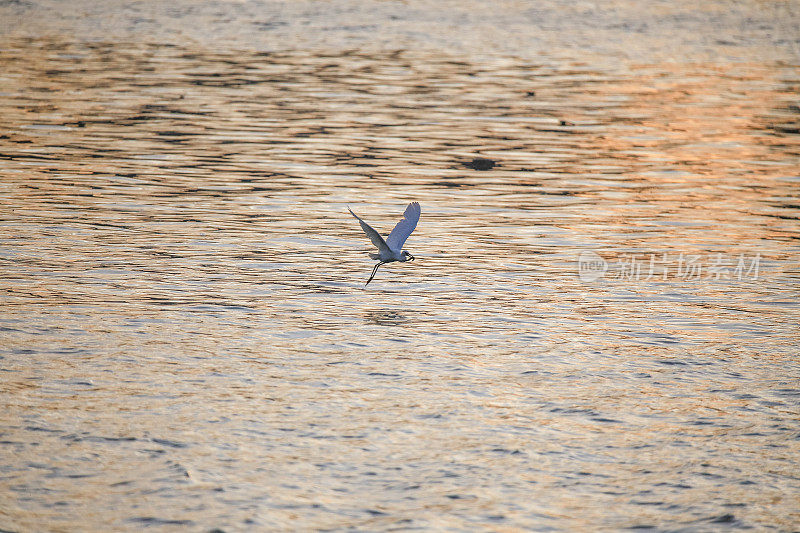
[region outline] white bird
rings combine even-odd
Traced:
[[[412,202],[406,208],[403,219],[399,221],[386,239],[385,241],[380,234],[348,208],[350,212],[359,222],[362,229],[379,251],[377,254],[369,254],[372,259],[379,260],[365,286],[374,278],[378,269],[382,264],[396,261],[403,262],[411,261],[415,259],[409,252],[402,250],[403,245],[415,228],[420,218],[421,210],[418,202]]]

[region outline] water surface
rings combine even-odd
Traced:
[[[48,2],[3,3],[0,48],[0,392],[0,528],[10,530],[290,530],[335,529],[386,530],[795,529],[799,523],[800,381],[798,350],[800,84],[791,4],[713,3],[702,9],[672,3],[643,13],[633,5],[528,8],[509,1],[494,9],[382,3],[366,16],[360,3],[332,2],[326,12],[310,3],[202,3],[184,9],[139,2],[127,10],[113,2],[54,12]],[[346,206],[386,234],[412,199],[422,204],[422,220],[406,246],[417,261],[383,266],[368,288],[370,246]],[[477,156],[497,162],[485,172],[467,166]],[[581,258],[596,258],[602,270],[580,270]]]

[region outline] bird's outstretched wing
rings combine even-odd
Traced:
[[[359,217],[348,207],[348,211],[358,220],[364,233],[368,236],[372,243],[378,248],[381,253],[388,252],[389,248],[381,235],[368,224]]]
[[[404,217],[396,225],[386,240],[386,245],[393,251],[399,253],[402,249],[403,245],[415,228],[419,220],[421,212],[420,206],[418,202],[412,202],[407,207],[404,213]]]

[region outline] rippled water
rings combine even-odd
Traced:
[[[401,530],[796,529],[799,523],[800,388],[798,283],[800,279],[800,82],[791,4],[712,3],[683,15],[657,2],[663,30],[632,5],[530,8],[379,3],[360,25],[356,3],[232,3],[97,5],[53,12],[47,2],[4,2],[0,46],[0,371],[4,411],[0,418],[0,528],[4,530],[302,530],[317,529]],[[387,234],[412,199],[422,204],[422,221],[405,246],[418,260],[384,266],[367,288],[370,246],[346,206]],[[469,168],[474,157],[496,162],[488,171]],[[711,20],[720,25],[716,33],[696,33]],[[499,24],[479,32],[481,16]]]

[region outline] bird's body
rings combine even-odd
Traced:
[[[406,251],[402,250],[403,245],[415,228],[420,217],[421,210],[418,202],[412,202],[406,208],[403,219],[399,221],[388,237],[384,240],[380,234],[348,208],[350,212],[359,222],[362,229],[379,251],[377,254],[371,253],[370,258],[379,261],[366,284],[373,279],[379,267],[384,263],[413,261],[414,257]]]

